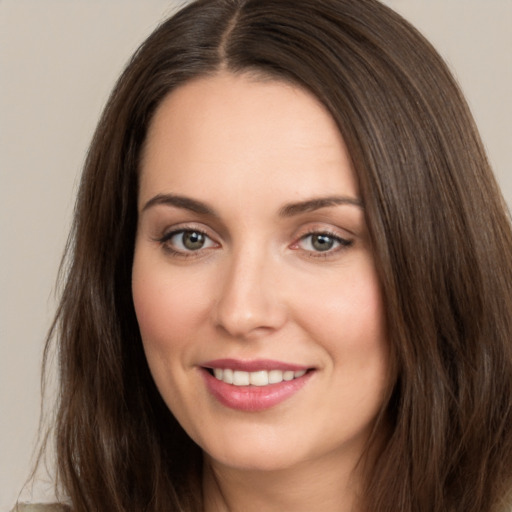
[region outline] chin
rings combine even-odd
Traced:
[[[265,432],[261,432],[250,434],[246,432],[244,436],[232,434],[211,442],[199,443],[209,460],[234,469],[248,471],[277,471],[292,467],[299,463],[305,454],[297,450],[298,446],[296,440],[280,436],[275,431],[273,436]]]
[[[239,471],[262,472],[271,472],[290,469],[300,462],[291,453],[277,453],[273,451],[264,452],[253,448],[249,450],[227,451],[218,454],[214,453],[213,454],[207,453],[207,458],[212,462]]]

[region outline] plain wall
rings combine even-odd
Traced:
[[[0,512],[10,509],[28,475],[36,436],[40,402],[39,382],[42,347],[55,307],[54,289],[58,267],[69,227],[79,173],[96,122],[115,80],[132,52],[161,20],[175,9],[176,2],[152,0],[0,0],[0,322]],[[512,0],[386,0],[389,4],[411,21],[430,39],[449,63],[467,96],[508,203],[512,205],[512,158],[510,148],[512,129]],[[44,491],[42,484],[36,498]]]

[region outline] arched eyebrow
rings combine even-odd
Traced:
[[[315,198],[308,200],[287,204],[280,209],[279,214],[282,217],[290,217],[328,207],[342,205],[352,205],[364,209],[363,202],[359,199],[346,196],[329,196],[327,197]]]
[[[156,205],[166,205],[188,210],[200,214],[205,215],[218,216],[213,208],[202,202],[185,196],[170,194],[158,194],[146,202],[141,211],[141,213]]]
[[[349,205],[364,209],[363,204],[361,200],[346,196],[329,196],[327,197],[314,198],[302,201],[287,204],[280,208],[279,213],[279,217],[290,217],[328,207],[342,205]],[[214,209],[204,202],[185,196],[170,194],[158,194],[146,202],[141,211],[141,213],[152,207],[158,205],[164,205],[171,206],[191,211],[203,215],[209,215],[215,217],[221,217]]]

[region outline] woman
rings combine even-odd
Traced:
[[[512,482],[512,237],[509,219],[466,104],[448,70],[431,46],[404,20],[374,0],[202,0],[189,5],[157,29],[139,49],[116,86],[97,129],[82,177],[70,247],[67,279],[54,330],[59,342],[61,390],[55,429],[59,483],[73,510],[176,510],[497,511],[508,510]]]

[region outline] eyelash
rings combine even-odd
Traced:
[[[174,257],[188,258],[193,257],[197,257],[203,248],[199,248],[197,251],[191,250],[178,250],[172,247],[172,245],[168,243],[173,237],[179,235],[183,235],[187,233],[196,233],[201,235],[218,245],[204,230],[193,227],[182,227],[166,233],[161,237],[156,240],[160,243],[165,252]]]
[[[298,245],[309,237],[315,236],[324,236],[329,238],[339,245],[335,249],[330,248],[325,251],[307,251],[307,256],[313,258],[327,258],[332,256],[337,253],[346,249],[353,245],[353,240],[346,239],[341,237],[337,234],[326,230],[317,230],[313,229],[300,237],[297,242],[295,242],[291,247],[298,247]]]
[[[338,246],[334,248],[330,248],[324,251],[305,250],[308,257],[315,258],[327,258],[335,254],[348,248],[353,245],[353,240],[345,239],[334,233],[327,230],[311,230],[303,235],[295,242],[290,246],[294,250],[300,249],[299,244],[310,237],[317,236],[323,236],[332,239]],[[183,227],[166,233],[161,237],[156,240],[168,254],[174,257],[187,258],[199,256],[203,250],[211,248],[211,247],[201,248],[194,250],[178,250],[174,248],[168,242],[174,237],[181,234],[182,236],[187,233],[196,233],[201,235],[212,242],[218,245],[204,230],[192,227]]]

